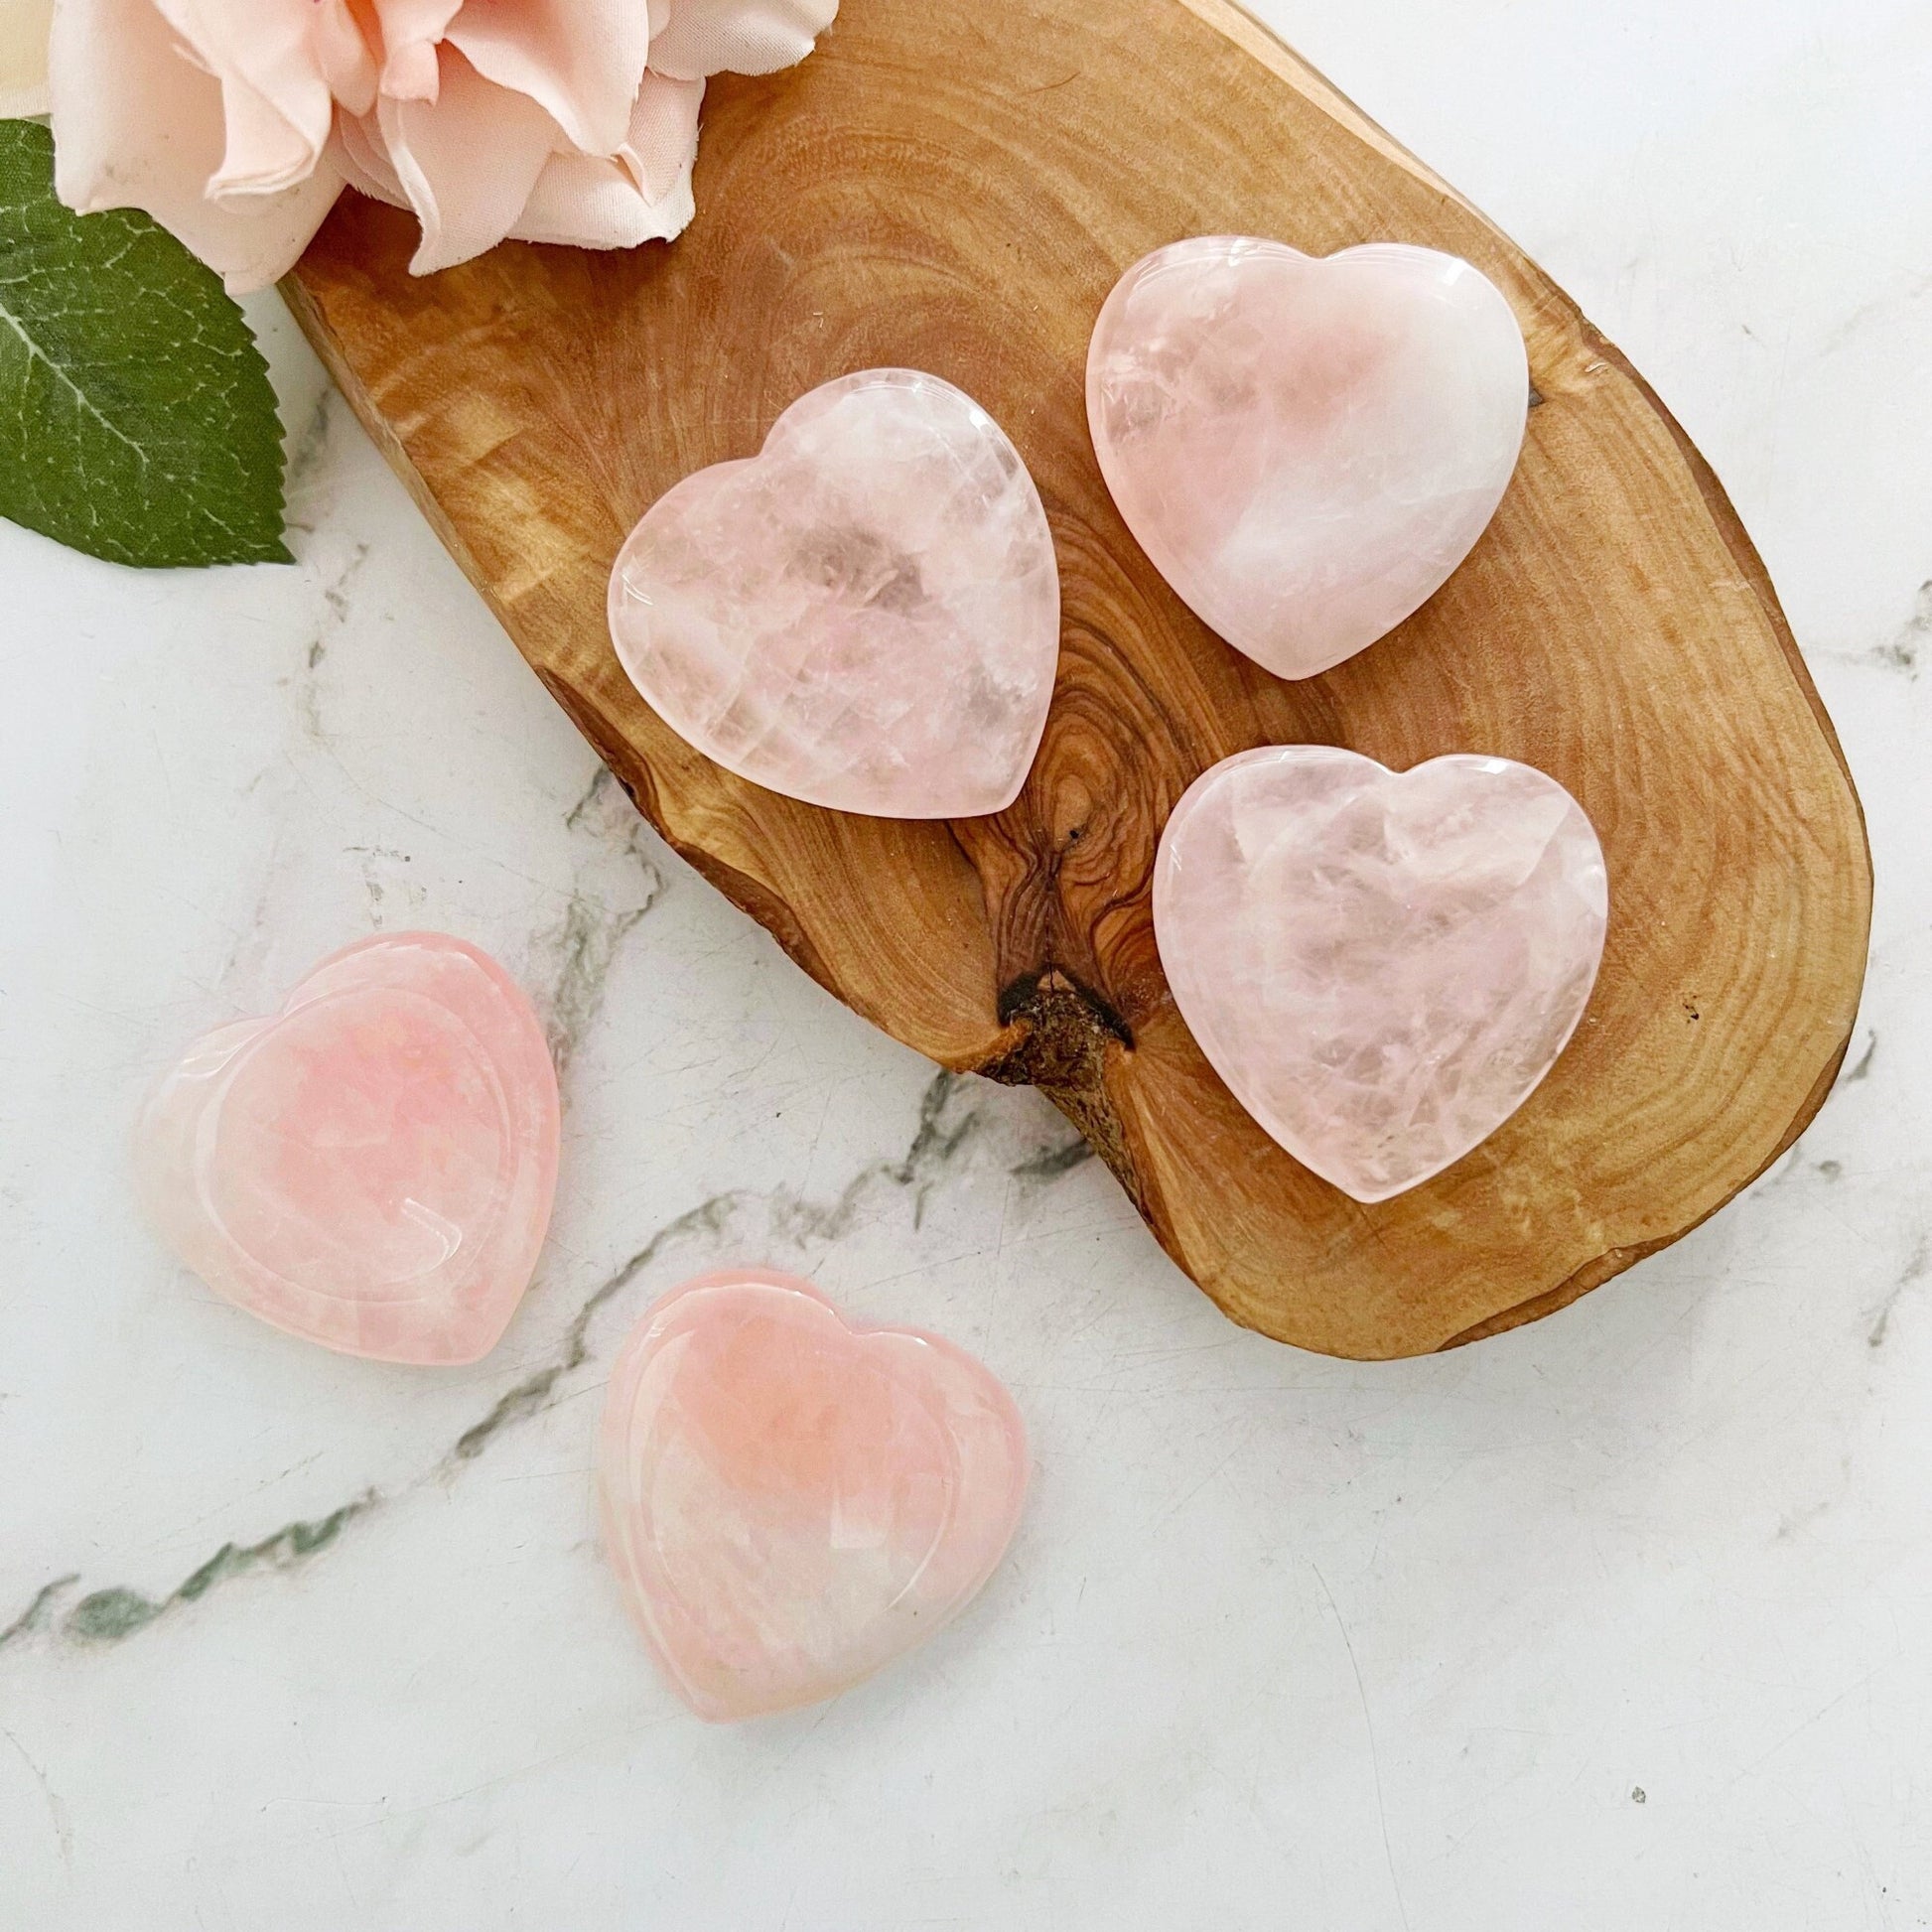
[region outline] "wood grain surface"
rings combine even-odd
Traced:
[[[850,0],[813,60],[772,79],[714,82],[697,177],[698,220],[677,244],[610,256],[513,245],[425,281],[406,275],[414,224],[398,212],[347,195],[286,288],[349,399],[549,690],[670,842],[847,1005],[945,1066],[1041,1086],[1091,1140],[1171,1255],[1234,1319],[1301,1346],[1361,1358],[1422,1353],[1547,1314],[1690,1230],[1764,1169],[1801,1131],[1830,1087],[1852,1030],[1863,970],[1871,882],[1861,814],[1840,751],[1758,560],[1716,479],[1640,378],[1507,239],[1245,16],[1218,0]],[[1432,1183],[1364,1208],[1304,1171],[1245,1116],[1194,1046],[1164,984],[1149,912],[1150,866],[1167,812],[1200,769],[1237,750],[1288,741],[1343,744],[1398,768],[1452,750],[1504,755],[1551,771],[1585,804],[1608,853],[1613,907],[1603,972],[1582,1029],[1546,1084],[1493,1139]],[[1057,543],[1066,600],[1059,682],[1043,748],[1020,802],[993,820],[902,824],[834,814],[768,794],[714,767],[661,725],[624,680],[605,633],[605,581],[621,538],[657,494],[694,468],[754,453],[784,406],[833,375],[885,363],[932,369],[978,397],[1012,434],[1039,484]],[[1467,256],[1506,291],[1526,331],[1536,394],[1520,469],[1492,528],[1447,588],[1389,638],[1314,681],[1281,683],[1207,633],[1171,593],[1121,525],[1098,475],[1083,416],[1082,377],[1090,326],[1118,274],[1155,245],[1201,232],[1254,232],[1317,254],[1373,238],[1421,242]]]

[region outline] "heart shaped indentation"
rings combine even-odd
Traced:
[[[969,396],[929,373],[886,368],[847,376],[810,392],[779,416],[759,457],[717,465],[685,479],[656,501],[621,548],[611,580],[610,625],[620,660],[644,700],[685,740],[732,772],[774,791],[842,811],[906,818],[968,817],[1000,811],[1016,799],[1041,740],[1059,649],[1059,585],[1051,536],[1035,483],[1006,434]]]
[[[753,1270],[708,1277],[668,1294],[640,1321],[622,1348],[610,1386],[599,1457],[603,1511],[609,1551],[627,1604],[667,1678],[697,1714],[718,1723],[791,1709],[840,1693],[934,1634],[963,1609],[993,1573],[1017,1526],[1029,1474],[1024,1425],[1009,1395],[981,1364],[948,1342],[908,1330],[853,1327],[809,1283]]]
[[[1401,774],[1346,750],[1304,746],[1256,750],[1224,760],[1197,779],[1172,813],[1158,852],[1153,898],[1158,946],[1174,999],[1202,1051],[1252,1117],[1297,1160],[1361,1202],[1381,1201],[1427,1180],[1483,1141],[1525,1101],[1554,1064],[1584,1014],[1601,957],[1607,914],[1606,867],[1593,828],[1569,792],[1541,771],[1506,759],[1464,755],[1438,758]]]
[[[1126,524],[1179,597],[1225,640],[1283,678],[1305,678],[1337,664],[1385,634],[1431,597],[1465,558],[1497,509],[1525,435],[1529,383],[1523,338],[1505,297],[1466,261],[1416,246],[1376,243],[1313,259],[1276,241],[1202,236],[1164,247],[1132,268],[1108,297],[1091,341],[1087,378],[1089,424],[1103,475]]]
[[[178,1257],[220,1294],[273,1325],[344,1353],[409,1364],[463,1364],[495,1345],[529,1283],[549,1222],[557,1172],[560,1124],[558,1084],[540,1024],[525,995],[487,955],[446,934],[410,933],[369,938],[330,957],[298,986],[278,1016],[230,1025],[204,1037],[153,1087],[136,1128],[136,1180],[149,1217]]]

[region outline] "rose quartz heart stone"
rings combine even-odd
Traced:
[[[1206,236],[1165,247],[1130,269],[1106,301],[1091,341],[1087,382],[1089,424],[1102,472],[1126,524],[1180,598],[1225,640],[1283,678],[1306,678],[1343,661],[1398,625],[1445,583],[1489,524],[1515,467],[1525,429],[1529,384],[1523,338],[1505,297],[1467,262],[1420,247],[1376,242],[1315,260],[1274,240]]]
[[[1210,768],[1180,798],[1158,849],[1153,899],[1158,948],[1177,1006],[1205,1055],[1256,1121],[1297,1160],[1359,1201],[1378,1202],[1420,1184],[1477,1146],[1526,1101],[1557,1059],[1584,1014],[1601,958],[1607,914],[1606,869],[1595,833],[1573,797],[1547,774],[1508,759],[1462,755],[1439,758],[1400,774],[1343,749],[1304,746],[1253,750]]]
[[[232,1024],[203,1037],[152,1089],[136,1128],[136,1176],[145,1211],[175,1255],[219,1294],[279,1328],[346,1354],[411,1364],[467,1364],[494,1346],[528,1286],[549,1222],[557,1174],[560,1123],[558,1086],[542,1029],[527,998],[496,963],[463,940],[427,932],[372,937],[331,956],[299,984],[278,1016]]]
[[[908,818],[969,817],[1003,810],[1018,796],[1042,735],[1057,662],[1060,590],[1051,536],[1035,483],[1007,435],[969,396],[929,373],[888,368],[846,376],[804,395],[776,421],[759,457],[719,465],[683,480],[652,506],[621,549],[611,580],[609,619],[620,661],[646,702],[685,740],[729,770],[776,792],[848,812]]]
[[[842,1692],[936,1633],[970,1602],[996,1568],[1018,1523],[1030,1471],[1024,1425],[1009,1395],[981,1364],[945,1340],[907,1330],[854,1327],[807,1282],[752,1270],[712,1276],[672,1292],[647,1312],[623,1345],[610,1386],[599,1459],[607,1545],[626,1602],[665,1676],[699,1717],[722,1723],[792,1709]]]

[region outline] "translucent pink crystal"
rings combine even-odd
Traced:
[[[365,939],[325,960],[296,989],[278,1016],[230,1025],[205,1036],[152,1089],[137,1126],[135,1172],[145,1210],[173,1252],[215,1291],[275,1326],[345,1353],[410,1364],[462,1364],[482,1357],[496,1343],[529,1283],[550,1217],[558,1163],[560,1097],[542,1030],[526,996],[492,959],[460,940],[431,932]]]
[[[966,817],[1002,810],[1018,796],[1042,735],[1058,654],[1059,585],[1051,537],[1035,483],[1007,436],[969,396],[931,374],[888,368],[847,376],[806,394],[776,421],[759,458],[721,464],[683,480],[652,506],[621,549],[612,578],[609,620],[619,658],[642,696],[675,731],[718,763],[764,787],[841,811],[909,818]]]
[[[1177,1005],[1205,1055],[1253,1117],[1300,1162],[1360,1201],[1377,1202],[1419,1184],[1478,1145],[1523,1103],[1555,1062],[1583,1015],[1600,962],[1607,912],[1606,871],[1596,834],[1569,792],[1541,771],[1505,759],[1463,755],[1440,758],[1399,774],[1346,750],[1304,746],[1250,751],[1210,768],[1185,792],[1167,825],[1157,859],[1153,906],[1160,954]]]
[[[1434,594],[1463,560],[1491,519],[1517,461],[1528,407],[1528,371],[1522,336],[1506,299],[1467,262],[1423,248],[1378,242],[1315,260],[1274,240],[1208,236],[1167,246],[1132,268],[1109,296],[1092,337],[1087,379],[1088,418],[1102,472],[1127,525],[1178,595],[1223,638],[1281,677],[1305,678],[1336,664],[1384,635]]]
[[[981,1364],[945,1340],[905,1330],[855,1328],[807,1282],[752,1270],[712,1276],[672,1292],[648,1311],[623,1345],[609,1389],[599,1463],[608,1548],[626,1601],[666,1677],[699,1716],[722,1723],[784,1710],[836,1695],[934,1634],[966,1606],[995,1569],[1017,1526],[1029,1474],[1024,1425],[1009,1395]]]

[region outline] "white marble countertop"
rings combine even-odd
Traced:
[[[1234,1329],[1162,1258],[1113,1183],[1038,1096],[946,1079],[831,1002],[640,826],[437,545],[271,302],[260,306],[294,432],[298,569],[142,577],[0,527],[0,1923],[9,1932],[475,1932],[496,1927],[732,1932],[1307,1927],[1331,1932],[1902,1928],[1932,1923],[1932,17],[1921,0],[1276,1],[1260,9],[1345,89],[1522,239],[1646,372],[1718,467],[1765,554],[1863,786],[1881,886],[1867,1001],[1842,1086],[1792,1155],[1699,1234],[1546,1323],[1442,1359],[1371,1368],[1301,1355]],[[612,1349],[656,1291],[733,1257],[806,1270],[858,1312],[937,1327],[982,1353],[1026,1409],[1039,1469],[1013,1555],[970,1617],[914,1659],[829,1708],[733,1730],[697,1725],[652,1677],[600,1560],[587,1463]],[[150,1069],[207,1025],[271,1006],[314,957],[367,930],[421,923],[473,936],[543,992],[568,1058],[564,1189],[538,1285],[494,1356],[447,1376],[343,1361],[271,1333],[171,1267],[133,1218],[125,1123]]]

